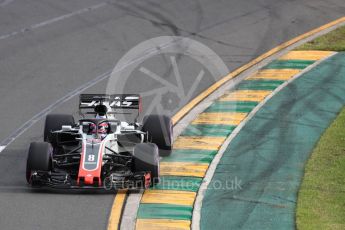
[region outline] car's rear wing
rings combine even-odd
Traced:
[[[120,112],[122,111],[137,110],[138,114],[142,111],[141,104],[141,98],[139,94],[80,94],[79,105],[79,111],[81,115],[86,114],[96,114],[93,110],[96,106],[102,104],[106,104],[114,110],[109,112],[107,113],[126,114],[126,112]]]

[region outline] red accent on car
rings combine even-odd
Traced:
[[[101,145],[99,149],[99,156],[97,168],[93,170],[87,170],[83,168],[85,152],[86,150],[85,144],[83,141],[82,147],[82,151],[80,163],[79,168],[78,176],[77,181],[77,185],[81,185],[80,182],[82,179],[85,185],[94,185],[94,181],[96,180],[97,181],[98,179],[98,185],[99,187],[102,186],[101,176],[102,160],[102,155],[101,151],[103,151],[104,143],[104,141]]]
[[[142,99],[140,95],[139,97],[139,113],[143,112],[142,111]]]
[[[145,181],[145,188],[148,189],[150,187],[151,183],[151,173],[147,173],[144,175]]]

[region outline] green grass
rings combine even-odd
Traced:
[[[297,228],[300,229],[345,229],[345,107],[336,119],[322,136],[314,150],[306,166],[304,178],[298,196],[298,200],[296,216]]]
[[[345,51],[345,26],[343,26],[329,33],[309,42],[308,42],[301,46],[296,49],[298,50],[319,50],[336,51],[340,52],[341,51]]]

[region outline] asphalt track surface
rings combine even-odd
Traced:
[[[0,97],[1,124],[0,141],[5,140],[19,127],[45,108],[53,104],[60,98],[78,87],[112,69],[117,61],[133,46],[150,38],[169,35],[186,36],[201,42],[215,51],[232,70],[244,64],[268,50],[294,37],[342,16],[345,11],[345,4],[343,0],[302,0],[298,1],[274,0],[226,1],[168,1],[164,3],[160,1],[120,1],[106,2],[86,0],[72,1],[36,1],[2,0],[0,4]],[[105,229],[113,199],[113,194],[85,192],[71,192],[33,191],[26,186],[24,175],[28,142],[42,140],[42,120],[39,120],[35,125],[21,135],[0,154],[0,229]],[[57,107],[56,112],[76,114],[77,97]],[[101,81],[86,92],[104,92],[106,81]],[[164,65],[155,64],[153,60],[151,64],[155,71],[162,73],[169,72]],[[194,96],[210,85],[213,81],[202,81]],[[138,82],[138,92],[143,85]],[[193,70],[193,65],[188,67]]]

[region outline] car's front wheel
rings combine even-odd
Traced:
[[[151,186],[159,182],[159,157],[158,148],[156,144],[150,143],[140,143],[135,146],[133,154],[133,171],[136,172],[150,172],[151,174]]]
[[[52,153],[53,149],[50,143],[44,142],[32,142],[30,145],[28,153],[26,169],[26,179],[29,184],[30,182],[31,175],[33,171],[50,171],[52,166]]]
[[[158,146],[159,150],[159,154],[162,156],[168,156],[170,155],[172,150],[173,136],[173,126],[171,118],[167,116],[163,115],[159,115],[151,114],[152,115],[145,116],[143,120],[143,124],[142,131],[147,132],[152,143],[154,143]]]

